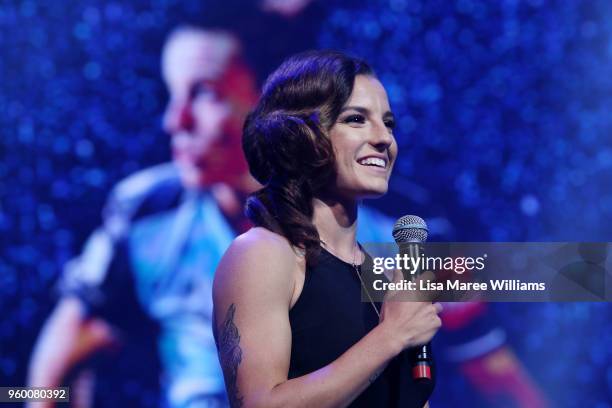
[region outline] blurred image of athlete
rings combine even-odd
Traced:
[[[40,334],[30,365],[29,386],[59,386],[82,362],[108,348],[132,344],[134,352],[140,352],[147,342],[156,343],[159,381],[168,407],[209,407],[226,405],[223,380],[217,357],[211,329],[212,300],[211,295],[213,274],[219,259],[236,234],[245,230],[248,225],[243,216],[243,198],[257,186],[249,174],[241,150],[240,136],[244,116],[258,97],[254,75],[241,57],[241,47],[236,37],[224,31],[207,30],[188,26],[173,31],[164,45],[162,57],[162,74],[170,96],[163,122],[165,131],[171,136],[173,162],[143,170],[118,183],[111,193],[104,212],[103,224],[91,234],[81,255],[67,265],[60,283],[61,298]],[[118,394],[129,393],[129,390],[117,390]],[[138,403],[150,405],[144,398]]]

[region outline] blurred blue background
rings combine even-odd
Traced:
[[[24,385],[28,358],[38,331],[55,303],[54,284],[65,262],[77,254],[90,231],[100,223],[100,211],[111,185],[132,172],[169,159],[168,137],[161,130],[161,118],[167,95],[160,77],[159,56],[165,35],[179,23],[199,20],[238,30],[244,40],[250,64],[256,67],[260,80],[289,53],[308,48],[334,48],[348,51],[370,61],[388,91],[398,124],[400,151],[390,194],[373,204],[393,217],[412,212],[432,220],[441,238],[462,241],[612,241],[612,3],[604,1],[421,1],[315,2],[301,15],[288,19],[266,19],[250,1],[160,1],[102,2],[88,0],[56,2],[12,1],[0,5],[0,199],[0,385]],[[497,304],[491,306],[518,356],[557,407],[612,407],[612,308],[609,304]],[[475,406],[469,385],[450,370],[442,373],[435,400],[439,406]]]

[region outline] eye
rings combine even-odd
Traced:
[[[198,97],[205,96],[215,96],[215,94],[214,90],[210,85],[203,82],[198,82],[191,87],[190,92],[191,99],[194,99]]]
[[[391,130],[392,131],[395,129],[396,123],[394,119],[388,119],[384,121],[385,126]]]
[[[365,123],[365,116],[364,116],[360,114],[353,114],[349,116],[348,116],[344,119],[344,123],[356,123],[361,124]]]

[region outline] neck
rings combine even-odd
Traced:
[[[315,198],[313,201],[313,222],[319,233],[320,238],[324,243],[325,248],[341,259],[350,263],[355,259],[359,264],[360,254],[356,252],[357,213],[358,207],[356,201],[346,202],[335,200],[330,200]]]
[[[250,194],[261,187],[257,181],[247,172],[236,175],[235,179],[234,179],[229,182],[224,183],[230,188],[237,192],[239,195],[246,196]]]

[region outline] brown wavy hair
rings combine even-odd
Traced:
[[[261,226],[286,237],[292,245],[305,251],[307,264],[314,265],[320,250],[320,237],[312,221],[313,211],[313,198],[333,182],[336,173],[335,158],[329,132],[350,96],[357,75],[375,75],[372,69],[365,61],[332,51],[311,51],[290,57],[271,74],[264,85],[262,95],[255,109],[248,115],[243,128],[243,149],[252,175],[264,186],[249,196],[246,205],[246,216],[257,226]]]

